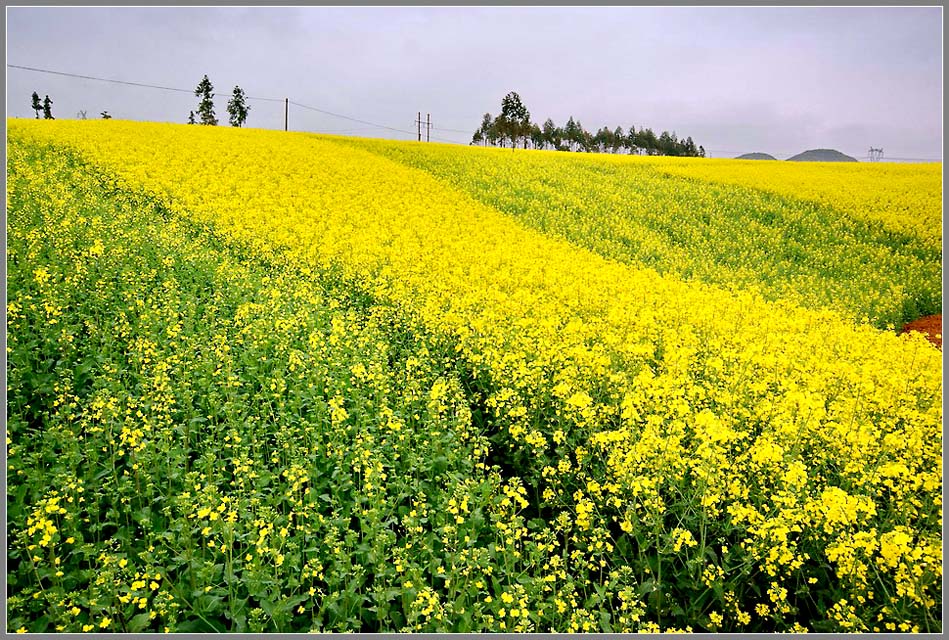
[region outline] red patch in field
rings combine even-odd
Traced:
[[[934,344],[941,349],[942,345],[941,332],[941,314],[937,315],[933,315],[920,318],[905,325],[899,333],[905,333],[911,331],[918,331],[922,333]]]

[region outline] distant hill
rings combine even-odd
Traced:
[[[751,160],[776,160],[776,158],[770,154],[758,152],[748,153],[739,156],[734,159]]]
[[[857,162],[857,159],[832,149],[813,149],[796,155],[788,159],[788,161],[809,161],[832,162]]]

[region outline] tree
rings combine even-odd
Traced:
[[[538,149],[543,149],[545,145],[545,137],[542,129],[536,123],[532,123],[530,130],[530,138],[533,148]]]
[[[590,134],[585,130],[579,120],[574,120],[571,118],[573,125],[571,132],[567,133],[568,140],[575,151],[581,151],[588,148],[588,138],[591,138]],[[568,126],[571,124],[568,121]]]
[[[593,135],[589,132],[580,127],[581,135],[579,144],[581,149],[585,152],[590,153],[596,151],[596,146]]]
[[[36,119],[39,119],[40,115],[40,110],[42,110],[42,105],[38,93],[34,91],[32,94],[32,107],[36,114]]]
[[[530,116],[529,112],[522,102],[520,97],[517,93],[512,91],[507,94],[502,100],[502,110],[499,119],[501,119],[504,126],[504,132],[512,141],[512,148],[515,146],[518,139],[523,138],[525,149],[531,129]]]
[[[84,110],[79,110],[77,113],[77,118],[81,120],[86,120],[87,118],[87,112]]]
[[[500,115],[498,119],[493,119],[490,113],[485,113],[480,127],[473,137],[473,142],[479,142],[485,146],[489,145],[494,146],[498,141],[501,136],[501,127],[499,123]]]
[[[100,113],[102,119],[111,119],[112,117],[108,112],[107,110]]]
[[[613,133],[607,126],[602,126],[593,137],[594,148],[598,152],[602,153],[612,148],[613,144]]]
[[[659,143],[655,133],[649,128],[641,129],[637,134],[637,146],[644,149],[648,155],[657,155],[659,148]]]
[[[578,127],[572,116],[570,116],[563,130],[563,139],[567,142],[568,150],[572,151],[574,149],[573,145],[578,135]]]
[[[44,119],[56,119],[52,116],[51,109],[51,105],[53,104],[51,100],[48,95],[46,95],[43,102],[43,111]]]
[[[472,140],[474,144],[480,143],[486,145],[489,141],[493,144],[494,141],[491,132],[493,124],[493,119],[490,113],[485,113],[480,128],[475,133]]]
[[[227,106],[227,110],[230,116],[230,124],[235,127],[241,127],[246,120],[250,108],[246,103],[246,95],[239,86],[235,86],[232,97]]]
[[[698,153],[693,140],[689,135],[684,142],[684,155],[694,157],[698,155]]]
[[[499,141],[503,147],[503,136],[501,132],[501,126],[499,122],[500,117],[491,120],[485,135],[488,143],[492,146],[498,145]]]
[[[201,98],[197,111],[202,125],[207,125],[216,126],[219,121],[215,118],[213,99],[213,87],[206,74],[195,89],[195,95]]]
[[[549,146],[555,149],[559,147],[561,135],[559,129],[555,124],[552,119],[548,118],[544,123],[543,128],[543,133],[545,146]]]
[[[621,126],[617,126],[613,132],[612,145],[612,153],[619,153],[621,149],[624,149],[626,145],[626,136]]]
[[[196,124],[194,111],[193,110],[189,112],[189,115],[188,124],[192,124],[190,125]]]
[[[629,150],[630,154],[638,154],[639,152],[637,133],[634,125],[630,125],[626,137],[625,141],[625,145]]]
[[[492,123],[491,130],[494,134],[493,139],[500,143],[501,148],[506,147],[505,140],[512,139],[512,149],[514,146],[514,128],[510,120],[502,114],[496,117]]]

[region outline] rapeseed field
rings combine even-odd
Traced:
[[[279,132],[123,122],[8,121],[8,611],[9,631],[940,631],[942,597],[942,353],[918,334],[896,335],[896,324],[941,310],[941,229],[931,215],[942,188],[932,167],[901,167],[890,180],[875,167],[855,167],[857,188],[836,171],[810,165],[809,188],[795,188],[800,174],[764,163],[754,174],[720,161],[599,157],[346,139]]]

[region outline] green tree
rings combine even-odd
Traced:
[[[698,155],[698,151],[691,137],[692,136],[688,136],[684,142],[684,155],[694,157]]]
[[[188,123],[189,124],[191,125],[196,124],[195,115],[194,111],[193,110],[189,112],[189,116]]]
[[[613,153],[618,153],[625,148],[626,136],[621,126],[617,126],[613,132],[612,139],[611,149]]]
[[[594,135],[582,128],[582,125],[580,128],[581,133],[580,144],[581,151],[582,150],[589,153],[595,151],[596,147],[596,144],[594,140]]]
[[[488,144],[494,146],[499,143],[503,146],[504,139],[502,131],[502,124],[500,116],[496,118],[492,119],[486,133]]]
[[[552,119],[548,118],[544,123],[543,130],[545,145],[555,149],[559,147],[561,135],[559,129],[555,124]]]
[[[576,151],[582,151],[586,149],[588,144],[588,138],[592,138],[582,125],[579,120],[574,120],[572,129],[570,134],[568,134],[568,139],[571,144],[571,148]]]
[[[228,103],[227,108],[230,117],[229,120],[231,125],[235,127],[241,127],[246,120],[250,107],[246,103],[246,95],[239,86],[235,86],[232,97]]]
[[[625,146],[629,151],[630,154],[638,154],[639,151],[637,133],[634,125],[630,125],[626,135]]]
[[[501,113],[493,120],[491,129],[494,135],[493,138],[502,148],[506,147],[506,140],[510,139],[514,148],[514,127],[511,121]]]
[[[503,133],[512,140],[512,149],[516,146],[518,139],[524,138],[524,147],[526,147],[531,128],[530,114],[517,93],[512,91],[507,94],[502,100],[502,111],[498,119],[502,119],[504,127]]]
[[[651,128],[641,128],[637,135],[637,146],[645,150],[648,155],[657,155],[659,151],[659,142],[655,134]]]
[[[55,119],[52,114],[51,111],[52,102],[48,95],[46,95],[43,102],[43,113],[44,119]]]
[[[597,152],[603,153],[611,149],[613,141],[613,133],[607,126],[602,126],[593,137],[594,147]]]
[[[213,86],[206,74],[195,89],[195,95],[201,98],[197,111],[202,125],[209,125],[214,126],[218,124],[214,111],[213,94]]]
[[[530,138],[533,148],[538,149],[544,149],[546,140],[543,131],[536,123],[532,123],[530,129]]]
[[[36,114],[36,119],[39,119],[40,115],[40,111],[43,109],[38,93],[34,91],[32,94],[32,107]]]
[[[493,145],[493,140],[491,135],[491,131],[493,124],[493,119],[490,113],[485,113],[479,129],[475,133],[472,139],[473,144],[481,144],[486,145],[490,141]]]
[[[107,110],[100,113],[102,119],[111,119],[112,117],[108,112]]]
[[[567,149],[573,152],[575,142],[578,137],[578,126],[575,120],[570,116],[563,130],[563,138],[567,143]]]

